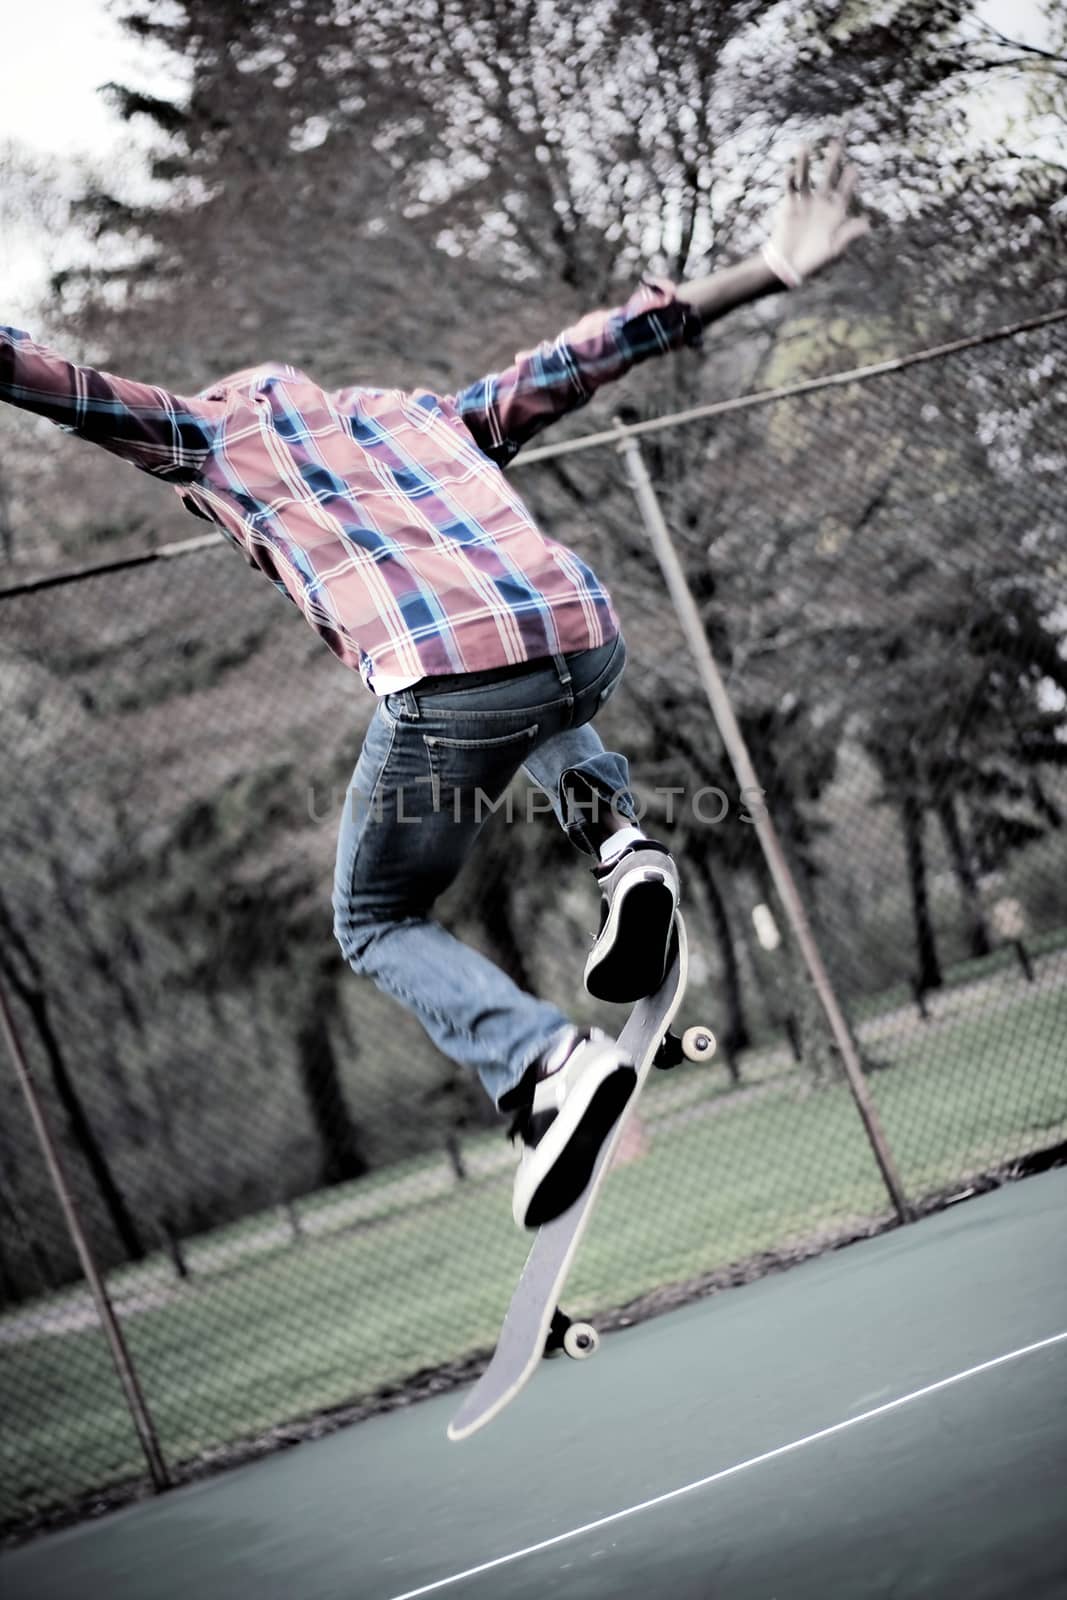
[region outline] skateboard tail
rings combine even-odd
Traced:
[[[490,1422],[510,1403],[525,1385],[533,1369],[540,1363],[555,1309],[555,1305],[548,1305],[545,1309],[538,1335],[537,1348],[522,1371],[508,1388],[500,1392],[490,1405],[479,1404],[477,1385],[469,1394],[467,1400],[448,1424],[447,1435],[451,1441],[458,1442],[468,1438]]]
[[[492,1407],[483,1411],[464,1424],[459,1415],[451,1420],[447,1429],[447,1438],[453,1442],[461,1442],[479,1431],[497,1416],[511,1400],[521,1385],[517,1385],[515,1390],[502,1395]]]

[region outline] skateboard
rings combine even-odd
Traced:
[[[570,1319],[557,1304],[624,1129],[652,1066],[675,1067],[681,1060],[706,1061],[715,1052],[714,1036],[705,1028],[689,1028],[680,1038],[668,1030],[684,996],[687,974],[687,942],[681,915],[676,914],[671,956],[663,983],[654,994],[635,1003],[618,1041],[637,1066],[637,1084],[613,1130],[602,1147],[587,1186],[577,1201],[565,1212],[538,1230],[509,1307],[491,1363],[468,1394],[447,1429],[450,1440],[462,1441],[492,1420],[526,1385],[543,1357],[564,1353],[574,1359],[586,1359],[597,1351],[600,1339],[592,1324]]]

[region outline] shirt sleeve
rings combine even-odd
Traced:
[[[88,439],[147,472],[176,484],[194,480],[210,453],[223,407],[206,401],[182,399],[163,389],[74,364],[18,329],[0,326],[0,399],[48,418],[62,429]]]
[[[624,306],[591,312],[552,341],[544,341],[536,349],[518,354],[512,364],[501,372],[481,378],[452,397],[459,414],[483,452],[503,468],[535,433],[566,413],[585,405],[601,385],[619,378],[650,356],[701,343],[702,323],[694,307],[676,297],[675,286],[666,279],[646,278]]]

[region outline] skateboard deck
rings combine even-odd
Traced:
[[[662,985],[654,994],[635,1003],[618,1039],[637,1067],[637,1084],[613,1130],[602,1147],[589,1182],[579,1199],[564,1213],[538,1230],[508,1309],[493,1358],[486,1370],[466,1396],[447,1429],[449,1439],[460,1442],[488,1423],[521,1391],[541,1362],[562,1291],[620,1139],[666,1033],[684,995],[687,973],[687,943],[682,917],[676,913],[672,956]],[[594,1330],[575,1323],[583,1332],[571,1354],[592,1353],[597,1341]]]

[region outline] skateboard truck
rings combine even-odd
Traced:
[[[589,1323],[572,1320],[557,1306],[554,1312],[544,1348],[544,1358],[553,1358],[563,1353],[576,1360],[586,1359],[594,1354],[599,1347],[600,1339],[597,1330]]]

